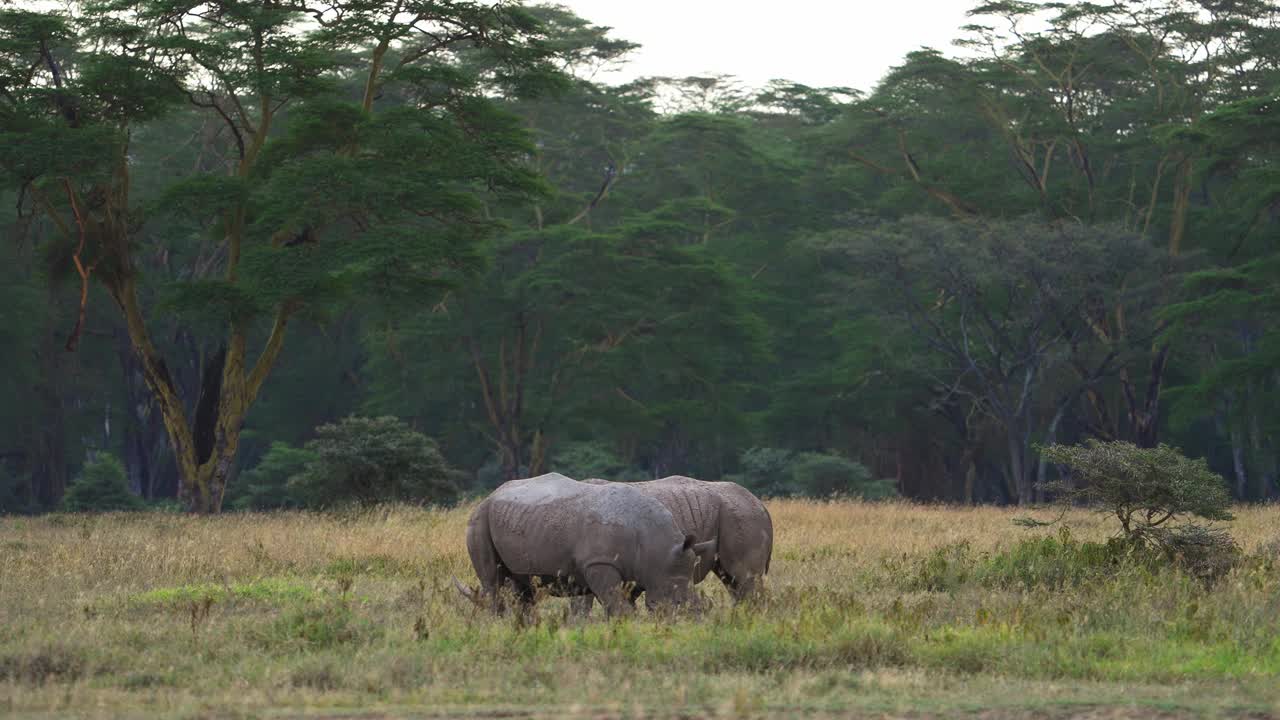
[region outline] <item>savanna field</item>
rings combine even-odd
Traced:
[[[1065,518],[1072,530],[1018,528],[1012,509],[786,500],[769,502],[777,538],[766,595],[758,603],[734,608],[714,577],[700,585],[715,607],[700,618],[649,616],[608,622],[597,605],[588,621],[570,618],[566,600],[546,599],[530,617],[488,615],[458,595],[449,576],[475,584],[462,537],[470,506],[447,510],[392,507],[341,514],[236,514],[210,518],[154,513],[0,518],[0,715],[7,717],[501,717],[574,715],[588,717],[853,716],[1127,717],[1280,716],[1280,509],[1241,507],[1229,527],[1246,554],[1238,566],[1211,586],[1166,568],[1082,562],[1081,541],[1104,539],[1112,524],[1105,517],[1080,511]]]

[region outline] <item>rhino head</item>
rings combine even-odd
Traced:
[[[680,543],[668,548],[658,548],[659,553],[666,556],[657,558],[654,576],[645,583],[646,606],[652,610],[667,607],[691,606],[700,610],[700,598],[694,590],[692,580],[696,567],[714,562],[717,544],[715,539],[699,543],[693,535],[686,535]]]

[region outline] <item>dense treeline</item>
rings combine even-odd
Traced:
[[[1092,438],[1178,445],[1228,478],[1237,499],[1277,497],[1278,308],[1280,9],[1263,0],[1110,3],[989,2],[977,7],[957,53],[913,52],[870,93],[778,81],[752,90],[723,77],[655,78],[620,86],[594,81],[634,47],[560,8],[367,2],[338,17],[304,3],[83,3],[74,17],[5,8],[0,15],[0,157],[8,238],[0,248],[0,508],[54,508],[85,465],[103,478],[102,452],[117,455],[132,492],[202,510],[322,503],[321,487],[373,488],[399,480],[363,470],[391,458],[425,500],[554,469],[574,475],[735,477],[766,494],[862,493],[970,502],[1033,502],[1055,471],[1037,447]]]

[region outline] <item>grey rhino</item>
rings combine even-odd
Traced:
[[[556,596],[578,596],[589,593],[601,600],[610,616],[630,612],[635,595],[627,596],[624,589],[645,593],[648,607],[686,604],[692,597],[691,585],[698,554],[714,554],[715,540],[698,544],[693,536],[680,532],[672,513],[661,503],[634,488],[623,485],[584,484],[555,472],[537,477],[510,481],[499,487],[472,512],[466,535],[468,552],[481,585],[480,595],[501,611],[500,588],[510,588],[524,607],[533,602],[535,584]]]
[[[733,482],[707,482],[683,476],[669,476],[657,480],[627,483],[613,483],[599,479],[588,479],[583,482],[597,485],[632,487],[659,501],[672,513],[681,532],[693,536],[695,544],[716,541],[716,554],[702,557],[693,575],[693,584],[699,583],[713,571],[727,587],[735,600],[742,600],[755,592],[769,568],[773,541],[773,528],[771,518],[763,503],[748,490]],[[589,612],[592,598],[588,596],[574,602],[579,613]]]

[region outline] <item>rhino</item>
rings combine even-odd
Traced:
[[[468,553],[481,584],[479,593],[463,593],[488,603],[499,613],[503,608],[500,590],[510,588],[523,608],[533,603],[536,586],[554,596],[571,597],[588,594],[600,599],[610,616],[629,613],[638,594],[642,591],[650,608],[688,604],[694,596],[690,587],[699,556],[714,556],[716,540],[698,542],[693,535],[680,532],[675,518],[664,505],[640,490],[621,484],[596,485],[579,482],[554,472],[536,477],[505,482],[477,506],[470,518],[466,535]]]
[[[693,584],[699,583],[712,571],[719,577],[736,601],[744,600],[756,591],[769,568],[773,541],[773,528],[771,518],[763,503],[748,490],[733,482],[707,482],[684,476],[669,476],[657,480],[627,483],[613,483],[600,479],[587,479],[585,483],[615,487],[632,487],[660,502],[672,513],[681,532],[693,537],[696,546],[715,541],[716,552],[712,555],[701,555],[692,577]],[[589,612],[593,598],[588,595],[574,601],[578,613]]]

